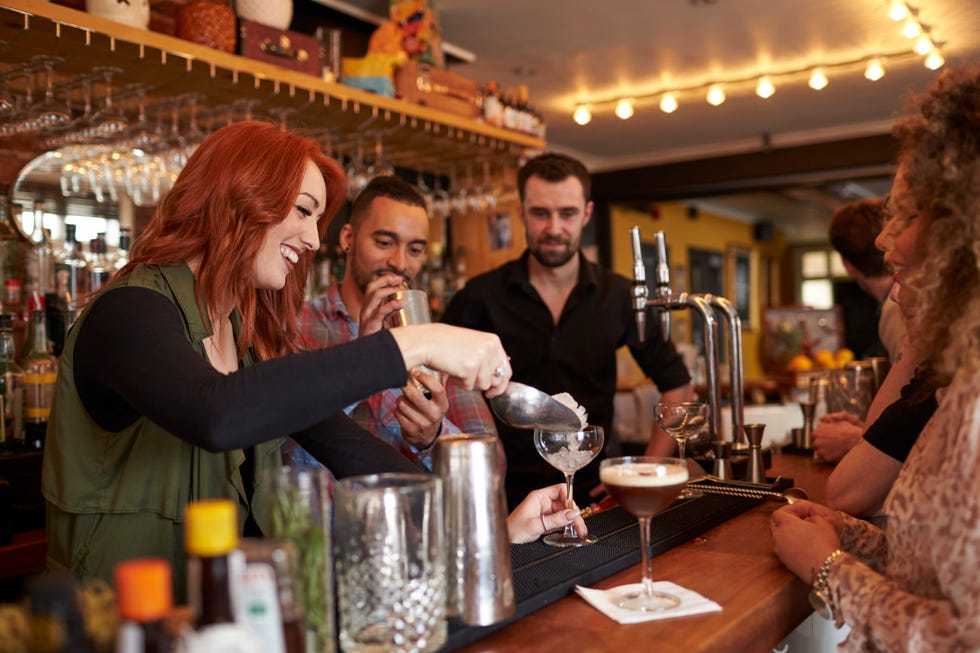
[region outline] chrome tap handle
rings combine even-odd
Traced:
[[[645,266],[643,261],[639,227],[635,226],[630,229],[634,261],[634,279],[632,287],[633,303],[639,341],[644,343],[646,327],[646,309],[649,291],[646,281],[646,275]]]
[[[655,284],[654,293],[657,298],[670,298],[672,294],[670,283],[670,276],[664,232],[662,230],[655,233],[655,239],[657,250],[657,263],[655,271]],[[671,316],[669,311],[661,310],[659,315],[661,334],[664,341],[671,341]]]

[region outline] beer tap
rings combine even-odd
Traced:
[[[728,350],[729,356],[729,368],[733,438],[733,442],[745,442],[745,435],[743,431],[744,417],[744,397],[742,340],[740,319],[736,307],[726,298],[710,294],[706,296],[711,306],[721,311],[724,315],[728,324],[729,336]]]
[[[669,318],[665,323],[662,315],[673,310],[689,309],[699,314],[704,322],[703,339],[706,361],[706,371],[710,409],[709,424],[709,434],[712,442],[719,440],[721,436],[720,419],[721,391],[718,376],[719,363],[717,341],[718,328],[713,309],[706,295],[683,292],[676,295],[671,294],[669,279],[669,269],[666,262],[666,249],[663,232],[659,231],[656,235],[658,247],[657,286],[657,296],[648,300],[645,283],[642,291],[638,289],[639,282],[645,279],[645,272],[640,245],[639,227],[631,227],[631,235],[634,257],[634,283],[634,308],[636,315],[638,329],[646,327],[646,308],[654,308],[660,313],[662,334],[666,342],[670,340]],[[640,305],[641,297],[645,301]],[[643,329],[640,332],[642,340]]]

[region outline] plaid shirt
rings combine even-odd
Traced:
[[[304,304],[300,318],[300,334],[306,348],[317,348],[345,343],[358,338],[358,322],[348,312],[341,298],[338,284],[333,283],[324,295],[308,301]],[[395,416],[397,399],[403,394],[400,388],[384,390],[346,408],[345,412],[367,430],[392,445],[408,458],[421,463],[428,469],[432,470],[432,446],[425,450],[417,449],[403,438],[400,426]],[[443,419],[440,434],[469,433],[486,433],[496,435],[495,424],[481,393],[463,388],[453,378],[445,384],[449,408]],[[285,460],[291,464],[316,463],[314,458],[289,438],[283,448]]]

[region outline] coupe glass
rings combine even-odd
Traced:
[[[679,458],[685,460],[685,446],[688,439],[699,432],[707,422],[709,408],[706,403],[698,402],[686,402],[670,403],[660,402],[655,409],[655,417],[658,423],[678,444]]]
[[[649,544],[651,518],[672,504],[684,488],[688,480],[688,472],[686,461],[676,458],[636,457],[620,457],[603,460],[600,464],[600,479],[609,495],[613,497],[622,508],[637,518],[639,524],[642,559],[642,589],[638,591],[627,591],[612,599],[615,604],[626,609],[644,612],[657,612],[674,608],[681,604],[681,600],[674,595],[654,590],[652,578]]]
[[[596,426],[589,426],[577,431],[558,431],[534,429],[534,441],[537,452],[551,465],[565,474],[567,502],[570,508],[574,508],[573,491],[573,480],[575,472],[593,460],[602,449],[604,441],[603,428]],[[543,539],[545,543],[560,547],[575,547],[594,543],[597,539],[593,536],[580,536],[572,524],[568,524],[563,531],[550,534]]]

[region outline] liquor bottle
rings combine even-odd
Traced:
[[[36,292],[42,297],[54,290],[53,281],[54,281],[53,250],[48,233],[43,226],[44,210],[44,200],[35,200],[33,212],[34,218],[34,224],[30,239],[33,249],[29,254],[26,262],[24,290],[25,296],[30,297],[32,293]]]
[[[175,650],[176,643],[164,626],[164,620],[173,611],[172,571],[168,561],[160,558],[139,558],[120,562],[114,569],[114,580],[118,615],[120,620],[116,641],[116,653],[170,653]]]
[[[90,240],[90,252],[89,261],[87,269],[88,273],[88,292],[95,293],[107,283],[111,275],[112,271],[106,256],[106,248],[104,235],[100,234]]]
[[[129,261],[129,252],[131,245],[131,230],[128,228],[120,228],[119,244],[114,258],[112,264],[113,274],[123,268]]]
[[[15,315],[23,310],[23,284],[25,273],[25,263],[26,255],[32,248],[29,240],[11,217],[9,198],[5,193],[0,192],[0,287],[2,287],[2,304],[4,313]]]
[[[23,396],[21,388],[22,368],[14,361],[15,355],[15,348],[12,327],[12,317],[8,314],[1,314],[0,319],[0,443],[4,444],[19,443],[23,442],[22,423],[22,408]]]
[[[57,373],[57,360],[49,351],[44,304],[38,295],[34,294],[31,301],[31,315],[24,355],[21,360],[23,371],[21,381],[24,397],[24,432],[25,446],[42,450],[51,408]]]
[[[245,571],[244,555],[239,551],[238,510],[234,501],[223,499],[189,502],[185,515],[185,549],[188,555],[187,568],[188,600],[194,615],[195,633],[188,637],[187,647],[190,652],[197,651],[233,650],[240,652],[257,650],[249,630],[236,621],[235,601],[237,596],[237,586]]]
[[[65,238],[63,246],[55,252],[55,294],[58,306],[64,313],[65,329],[69,328],[77,317],[78,306],[81,299],[87,292],[87,264],[76,237],[76,225],[65,223]]]

